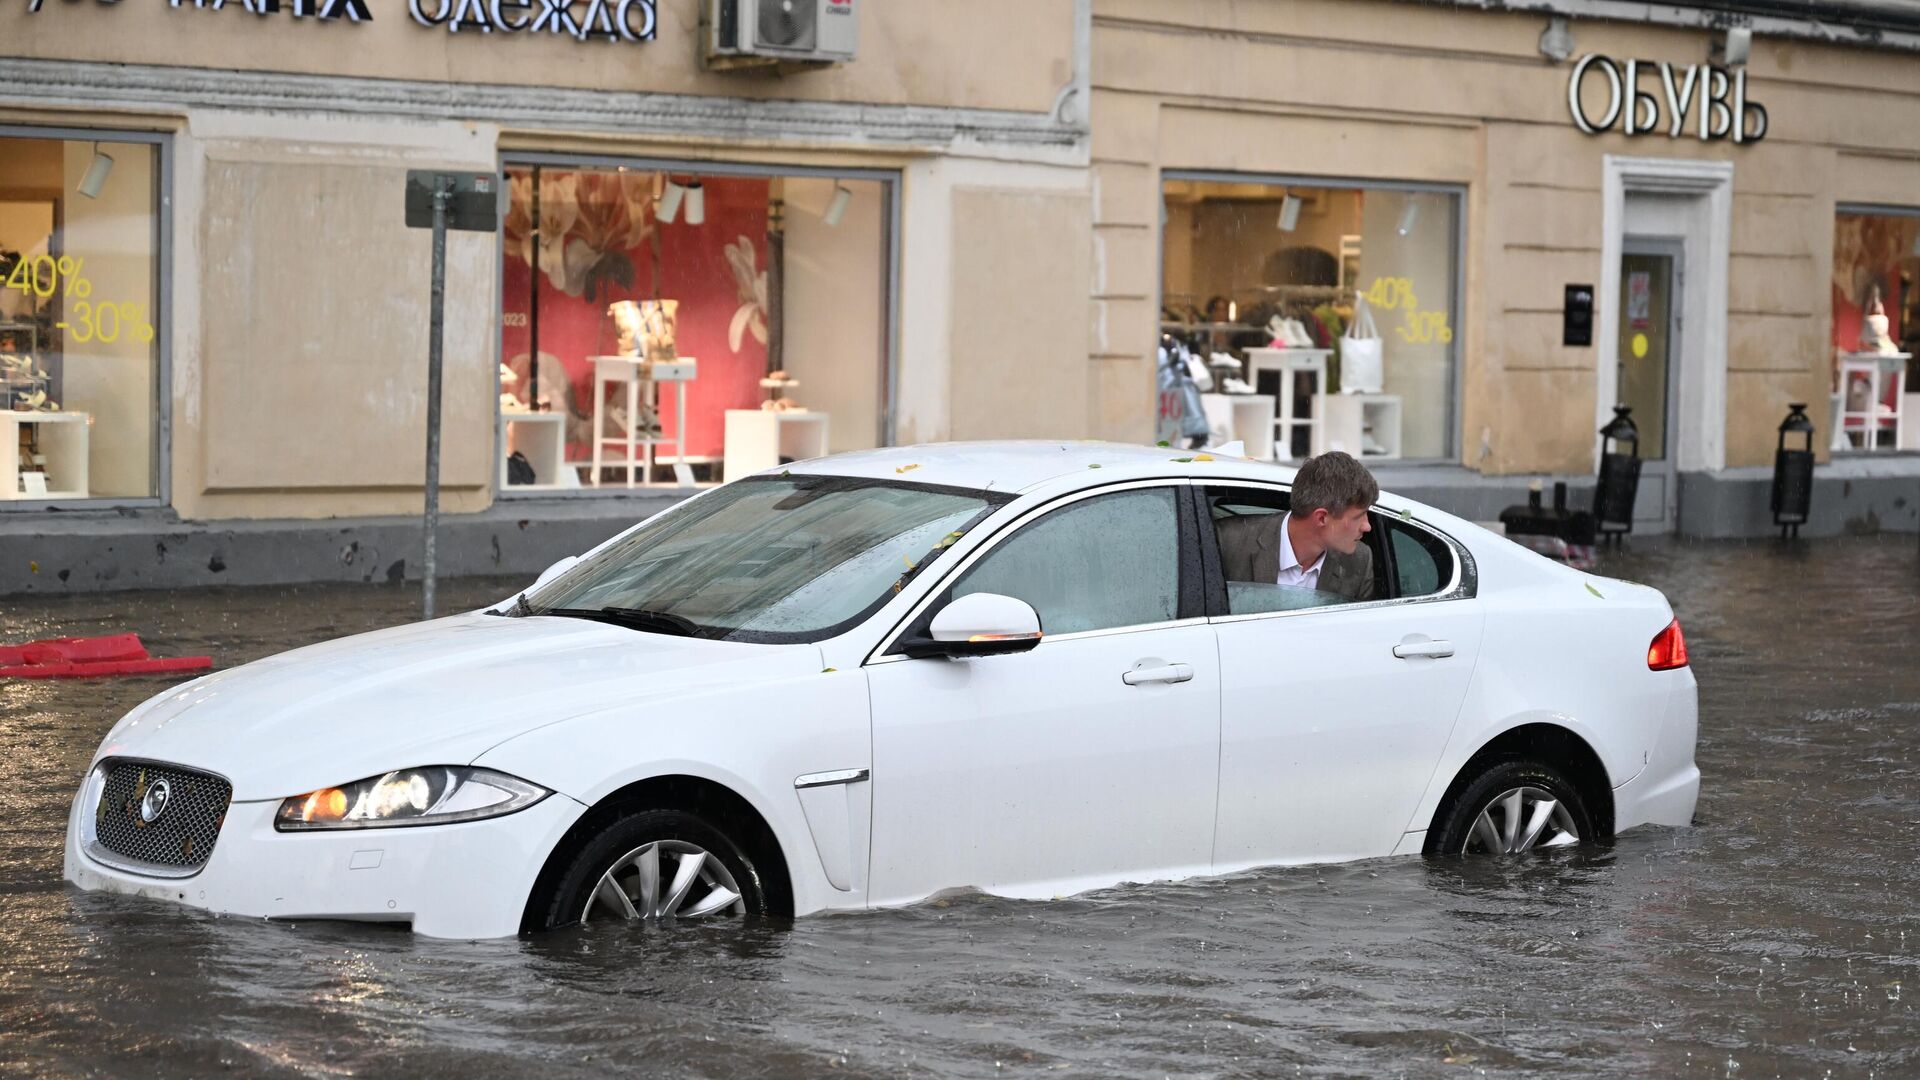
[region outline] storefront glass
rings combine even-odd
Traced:
[[[159,147],[152,142],[34,137],[27,128],[0,132],[0,505],[103,499],[137,499],[157,496],[160,454],[158,375],[160,315],[157,292]]]
[[[1836,216],[1833,275],[1831,340],[1834,378],[1830,430],[1838,433],[1833,449],[1872,451],[1920,448],[1920,416],[1915,415],[1908,395],[1920,373],[1913,358],[1920,353],[1920,290],[1914,287],[1920,273],[1920,210],[1849,210],[1843,208]]]
[[[868,177],[695,173],[640,165],[508,164],[510,203],[505,229],[500,403],[501,489],[508,493],[717,483],[789,461],[880,445],[888,397],[889,183]]]
[[[1191,352],[1198,363],[1185,364],[1203,391],[1198,397],[1209,418],[1211,440],[1240,439],[1258,457],[1270,445],[1264,426],[1270,401],[1274,420],[1273,456],[1291,460],[1333,448],[1371,459],[1439,459],[1451,455],[1453,444],[1460,197],[1455,191],[1321,186],[1310,183],[1170,177],[1164,183],[1162,345]],[[1180,372],[1162,370],[1162,431],[1175,430],[1166,413],[1182,408],[1166,391]]]

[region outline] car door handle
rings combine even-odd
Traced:
[[[1172,663],[1153,666],[1136,667],[1122,673],[1122,681],[1129,685],[1139,685],[1153,683],[1179,683],[1189,681],[1195,676],[1192,666],[1184,663]]]
[[[1455,651],[1450,641],[1441,640],[1424,640],[1426,641],[1408,642],[1393,647],[1392,652],[1396,658],[1441,658],[1453,656]]]

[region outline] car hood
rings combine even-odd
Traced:
[[[276,799],[409,766],[468,763],[502,741],[545,725],[603,709],[723,684],[783,678],[820,670],[822,659],[817,646],[722,642],[651,634],[584,620],[558,617],[500,618],[475,613],[383,630],[293,650],[175,687],[133,710],[110,731],[95,757],[124,756],[184,765],[217,773],[233,782],[235,801]]]

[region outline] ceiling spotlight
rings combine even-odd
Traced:
[[[1290,232],[1294,231],[1297,226],[1299,216],[1302,206],[1302,199],[1290,193],[1283,198],[1277,221],[1277,226],[1281,231]]]
[[[677,216],[686,190],[669,178],[665,183],[664,189],[656,208],[656,216],[661,223],[673,223]]]
[[[79,194],[91,199],[98,197],[113,167],[114,159],[100,150],[96,142],[91,161],[77,188]]]
[[[1565,15],[1551,15],[1538,43],[1539,52],[1557,62],[1562,62],[1572,55],[1574,49],[1569,20]]]
[[[1403,237],[1409,235],[1417,223],[1419,211],[1419,205],[1410,197],[1400,216],[1396,229],[1397,234]]]
[[[704,189],[700,180],[692,180],[686,186],[685,210],[686,222],[691,225],[702,225],[705,220]]]
[[[833,196],[823,215],[824,225],[837,228],[850,204],[853,192],[836,182]]]

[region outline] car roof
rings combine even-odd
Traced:
[[[1207,452],[1087,440],[1008,440],[925,444],[846,453],[794,463],[781,468],[792,473],[909,480],[922,483],[1014,493],[1027,491],[1062,477],[1084,477],[1090,469],[1115,470],[1129,476],[1144,474],[1172,476],[1188,475],[1187,464]],[[1290,481],[1293,471],[1262,463],[1257,466],[1266,479]],[[1221,463],[1249,464],[1240,459],[1222,458]]]

